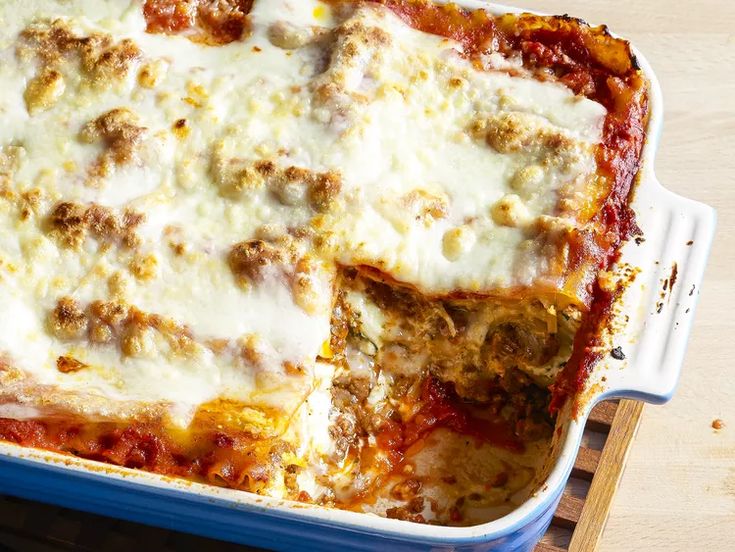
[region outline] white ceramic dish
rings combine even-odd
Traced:
[[[588,413],[597,402],[606,398],[627,397],[660,404],[671,397],[677,384],[715,226],[715,211],[709,207],[676,195],[662,187],[654,174],[654,159],[661,130],[663,106],[659,82],[646,59],[634,48],[639,64],[650,82],[650,116],[638,188],[632,205],[646,240],[641,244],[630,242],[623,249],[621,263],[638,267],[641,271],[622,299],[622,312],[629,317],[610,345],[623,348],[626,358],[622,362],[607,355],[588,379],[584,404],[576,418],[572,418],[568,407],[558,418],[562,430],[555,439],[549,473],[539,490],[516,510],[496,521],[467,528],[428,526],[345,511],[302,505],[105,465],[51,453],[0,443],[0,492],[4,492],[233,541],[275,548],[325,549],[339,546],[357,549],[411,549],[419,547],[490,550],[528,550],[544,532],[568,478],[579,446]],[[458,2],[468,8],[485,8],[493,13],[520,12],[517,8],[471,0]],[[674,286],[670,285],[673,265],[678,273]]]

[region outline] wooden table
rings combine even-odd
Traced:
[[[696,2],[617,0],[518,0],[513,4],[550,13],[569,13],[595,23],[606,23],[613,31],[630,39],[649,59],[661,82],[665,100],[665,126],[655,169],[661,182],[670,189],[718,208],[719,224],[679,390],[673,400],[663,407],[647,406],[601,543],[600,552],[662,550],[719,552],[735,550],[735,352],[735,5],[729,0],[700,0]],[[716,419],[723,419],[725,427],[717,432],[710,425]]]

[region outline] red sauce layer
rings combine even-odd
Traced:
[[[525,448],[524,443],[515,433],[513,424],[499,416],[493,417],[480,417],[477,412],[482,408],[475,408],[464,402],[456,393],[451,383],[444,383],[433,377],[428,377],[423,382],[420,400],[421,405],[418,411],[411,419],[404,423],[392,422],[383,427],[377,437],[378,446],[384,450],[394,452],[396,458],[403,458],[411,447],[426,437],[436,429],[445,428],[457,433],[469,436],[483,442],[515,452],[523,452]]]
[[[19,420],[0,418],[0,439],[28,447],[41,448],[124,467],[146,470],[161,474],[211,482],[218,485],[247,490],[256,490],[259,484],[268,481],[269,463],[267,455],[280,447],[277,443],[257,441],[245,434],[232,432],[227,433],[215,431],[200,433],[186,443],[176,443],[161,424],[132,423],[126,426],[114,424],[92,424],[81,422],[38,420]]]
[[[195,41],[218,45],[227,44],[242,39],[250,29],[248,16],[254,0],[146,0],[144,7],[144,14],[147,24],[147,31],[153,33],[175,34],[186,33]]]
[[[275,440],[259,439],[248,434],[229,430],[201,430],[178,443],[161,424],[134,422],[128,425],[105,423],[90,424],[82,421],[0,419],[0,439],[28,447],[41,448],[129,468],[142,469],[166,475],[204,481],[223,486],[251,491],[268,481],[272,468],[279,465],[279,455],[287,446]],[[430,377],[423,381],[419,411],[406,423],[388,421],[376,436],[377,448],[388,454],[390,465],[388,471],[399,467],[411,453],[411,449],[437,429],[444,428],[514,452],[523,452],[525,447],[522,439],[516,435],[514,424],[499,416],[489,417],[484,408],[471,406],[458,397],[452,385]]]
[[[405,22],[412,27],[424,32],[452,39],[462,44],[466,53],[475,54],[487,49],[498,32],[494,18],[483,10],[470,11],[462,9],[453,4],[437,5],[429,2],[405,0],[368,0],[384,5],[395,13]],[[334,3],[344,2],[344,0],[338,0]]]

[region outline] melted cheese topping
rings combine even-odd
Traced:
[[[519,61],[488,58],[482,71],[460,55],[459,44],[414,30],[379,5],[364,5],[339,16],[317,0],[256,0],[248,39],[213,48],[183,37],[148,34],[140,2],[19,0],[0,5],[0,346],[3,412],[32,417],[65,405],[90,417],[128,416],[141,411],[158,413],[185,427],[200,405],[221,397],[256,407],[275,407],[290,421],[294,441],[325,453],[329,448],[328,368],[316,361],[327,343],[336,263],[372,265],[426,292],[485,291],[543,284],[557,290],[563,285],[564,235],[585,223],[581,207],[594,186],[595,155],[606,109],[558,84],[525,77]]]
[[[457,45],[439,37],[416,32],[388,12],[367,8],[359,11],[346,26],[344,44],[338,43],[326,78],[338,83],[338,92],[326,103],[330,125],[340,136],[335,156],[344,173],[346,212],[336,212],[326,225],[334,234],[335,248],[342,263],[373,265],[432,294],[460,290],[480,291],[525,286],[559,276],[551,265],[560,260],[561,250],[547,245],[549,223],[565,232],[578,224],[573,219],[557,216],[560,199],[572,199],[587,189],[596,169],[594,146],[599,143],[605,110],[600,104],[574,95],[561,85],[514,77],[502,71],[480,72],[458,54]],[[339,51],[349,51],[350,42],[367,42],[359,58],[342,58]],[[385,42],[363,38],[378,30],[386,33]]]

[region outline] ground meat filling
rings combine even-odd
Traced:
[[[559,346],[555,336],[550,334],[544,335],[541,339],[535,334],[525,331],[523,327],[513,323],[502,323],[489,332],[483,346],[483,356],[505,359],[512,363],[515,358],[519,357],[536,367],[547,363],[558,351]]]
[[[555,333],[536,332],[511,320],[494,324],[479,337],[474,336],[480,316],[471,304],[431,299],[397,285],[367,277],[354,269],[345,269],[332,317],[331,361],[338,369],[332,388],[333,412],[330,434],[335,443],[334,460],[343,465],[357,466],[360,474],[367,474],[376,462],[388,462],[393,473],[411,465],[412,456],[436,429],[444,428],[480,443],[489,444],[513,453],[522,453],[527,443],[548,439],[553,432],[554,418],[549,414],[550,391],[518,366],[543,366],[559,353],[560,345]],[[416,497],[421,481],[408,477],[391,486],[389,496],[400,505],[385,510],[387,517],[420,522],[424,520],[423,497]],[[355,302],[371,303],[374,313],[370,315],[367,308]],[[462,368],[458,370],[449,360],[458,358]],[[375,333],[378,326],[382,328],[380,335]]]

